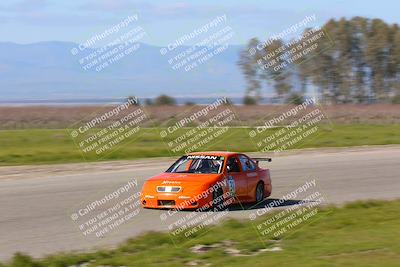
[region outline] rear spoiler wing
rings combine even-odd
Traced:
[[[260,161],[272,162],[271,161],[273,160],[270,158],[252,158],[252,161],[253,159],[256,163],[258,165]]]

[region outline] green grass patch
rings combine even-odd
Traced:
[[[35,129],[19,130],[0,130],[0,165],[46,164],[53,163],[63,163],[89,161],[133,159],[141,158],[167,156],[175,156],[184,154],[184,150],[173,153],[167,143],[184,134],[190,129],[180,129],[164,139],[160,137],[160,132],[165,128],[142,129],[139,135],[129,137],[120,144],[99,156],[94,153],[84,154],[73,141],[66,130]],[[400,124],[371,125],[363,124],[354,125],[321,125],[316,133],[300,141],[290,148],[303,148],[336,147],[368,145],[400,144]],[[256,144],[249,136],[250,129],[233,128],[196,150],[228,150],[242,152],[258,151]],[[279,129],[272,129],[265,132],[263,136],[272,134]]]
[[[303,223],[292,232],[283,234],[278,241],[260,240],[252,224],[248,221],[242,221],[228,220],[218,226],[214,226],[204,235],[194,240],[191,244],[186,243],[176,248],[172,243],[167,233],[148,233],[129,240],[122,244],[117,249],[77,254],[58,254],[43,259],[35,260],[22,254],[16,254],[11,261],[0,266],[9,267],[54,267],[83,266],[78,264],[88,263],[84,266],[190,266],[187,264],[196,262],[200,266],[242,266],[374,266],[399,266],[400,258],[400,200],[395,201],[380,201],[358,202],[352,203],[340,208],[332,207],[325,207],[317,213],[315,219]],[[192,252],[190,248],[197,244],[204,245],[223,244],[201,254]],[[237,249],[246,256],[235,256],[230,254],[225,250],[227,246]],[[281,251],[261,251],[259,249],[277,247],[281,247]],[[257,220],[263,220],[274,214],[267,214]],[[228,240],[231,245],[227,245]]]

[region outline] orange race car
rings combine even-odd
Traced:
[[[218,208],[232,203],[255,202],[260,202],[266,197],[270,196],[272,188],[269,169],[263,169],[258,166],[259,161],[271,161],[271,158],[250,158],[244,154],[232,152],[198,152],[183,156],[179,159],[163,173],[147,180],[143,186],[141,194],[141,202],[143,207],[148,208],[199,209]]]

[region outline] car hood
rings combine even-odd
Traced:
[[[223,175],[221,174],[201,174],[179,173],[164,173],[159,175],[150,178],[150,179],[146,180],[150,182],[155,182],[161,185],[171,186],[172,185],[179,185],[191,183],[207,184],[215,182]]]

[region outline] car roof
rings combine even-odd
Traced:
[[[236,152],[222,151],[206,151],[204,152],[195,152],[187,154],[188,155],[203,155],[218,156],[230,157],[229,156],[240,154]]]

